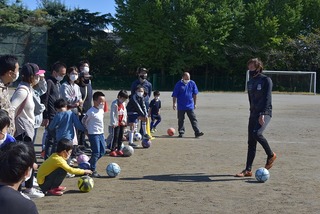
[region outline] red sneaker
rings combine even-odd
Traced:
[[[116,151],[112,151],[112,153],[111,151],[109,155],[113,157],[117,157],[117,152]]]
[[[59,186],[59,187],[53,189],[53,190],[60,191],[65,191],[66,189],[67,188],[63,186]]]
[[[58,196],[62,196],[63,194],[63,192],[61,191],[57,191],[56,189],[52,189],[48,191],[47,194],[48,195]]]
[[[118,157],[119,156],[123,156],[123,152],[120,150],[118,151],[117,152]]]

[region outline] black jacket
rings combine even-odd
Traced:
[[[272,116],[272,86],[273,86],[271,78],[268,77],[262,74],[259,74],[259,75],[250,79],[247,84],[250,107],[250,116],[268,115]]]
[[[56,109],[54,107],[54,103],[56,100],[60,98],[60,82],[57,81],[54,77],[50,76],[47,80],[47,92],[43,95],[41,96],[41,100],[44,105],[45,105],[46,109],[43,113],[43,119],[48,119],[51,121],[56,113]]]
[[[130,96],[130,99],[128,103],[126,108],[128,113],[128,115],[134,113],[138,113],[140,117],[141,116],[147,116],[147,110],[145,105],[145,101],[144,98],[137,96],[137,94],[134,94]]]

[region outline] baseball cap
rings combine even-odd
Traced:
[[[39,72],[39,68],[37,64],[31,63],[27,63],[24,65],[23,66],[21,70],[21,75],[27,77],[33,76],[37,74]]]
[[[35,74],[41,76],[43,77],[46,72],[45,70],[40,70]]]

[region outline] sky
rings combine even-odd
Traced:
[[[61,2],[65,4],[68,7],[72,9],[76,7],[78,7],[82,9],[87,9],[91,12],[101,12],[102,14],[111,13],[113,16],[115,13],[115,4],[114,0],[61,0]],[[32,10],[37,8],[38,4],[38,0],[22,0],[22,2],[27,8]]]

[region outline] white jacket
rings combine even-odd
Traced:
[[[116,99],[116,100],[112,102],[110,112],[110,125],[113,126],[119,126],[119,115],[123,114],[123,118],[121,122],[126,124],[127,122],[127,114],[126,105],[125,101],[123,104],[124,108],[124,110],[119,112],[118,109],[118,99]]]

